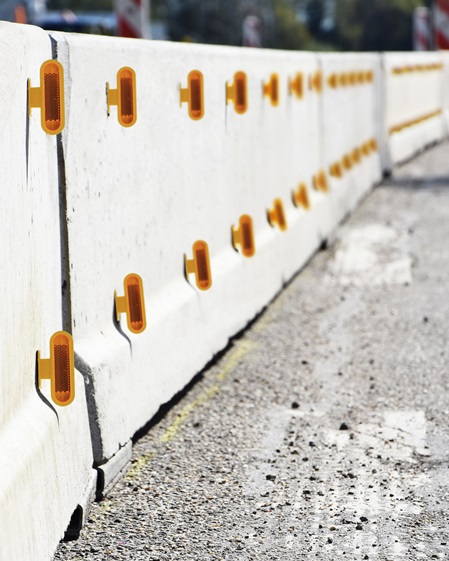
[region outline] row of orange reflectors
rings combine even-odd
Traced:
[[[355,148],[353,151],[344,155],[341,160],[330,165],[329,170],[331,177],[341,178],[345,172],[351,170],[353,166],[357,165],[361,160],[363,156],[369,156],[373,152],[378,150],[377,140],[372,139]]]
[[[73,339],[69,333],[61,331],[53,335],[50,342],[50,358],[42,359],[38,350],[38,379],[40,387],[43,379],[50,379],[52,400],[59,406],[66,406],[72,403],[75,396],[74,375],[74,352]],[[117,322],[123,312],[127,317],[127,324],[130,331],[137,334],[144,331],[147,323],[146,319],[143,283],[139,275],[131,273],[124,280],[124,296],[119,296],[114,292],[116,315]],[[193,245],[192,252],[194,256],[190,259],[184,255],[186,279],[190,274],[195,274],[196,286],[201,290],[209,290],[212,285],[212,277],[208,244],[202,240],[198,240]],[[241,252],[243,256],[248,258],[255,255],[256,250],[252,217],[248,215],[242,215],[237,226],[233,226],[231,231],[233,247]],[[283,202],[278,198],[273,201],[273,207],[267,210],[267,220],[272,227],[276,226],[282,231],[287,230],[287,222]],[[310,210],[310,201],[306,185],[302,182],[292,194],[293,204],[306,210]],[[328,188],[327,177],[323,170],[313,176],[313,183],[316,190],[327,192]],[[370,150],[378,149],[374,139],[362,146],[362,153],[366,154],[370,152],[363,152],[363,146],[369,146]],[[333,169],[331,165],[331,174],[340,177],[338,173],[332,173]]]
[[[28,79],[28,112],[30,117],[32,108],[41,108],[41,123],[43,130],[49,134],[59,134],[65,126],[64,85],[64,71],[62,66],[57,60],[49,60],[42,64],[40,71],[40,87],[32,87]],[[108,116],[113,106],[117,106],[117,114],[119,123],[125,127],[131,127],[137,120],[136,85],[136,76],[134,70],[129,67],[122,67],[117,74],[117,88],[111,88],[109,82],[106,85]],[[188,113],[192,120],[200,120],[204,115],[204,92],[203,75],[199,70],[194,70],[189,73],[187,87],[180,87],[180,105],[186,103],[188,107]],[[243,71],[235,72],[233,83],[226,83],[226,104],[233,103],[236,113],[243,114],[247,111],[248,106],[247,85],[247,76]],[[343,86],[373,81],[373,71],[366,72],[356,72],[331,75],[328,80],[329,86],[334,88],[339,85]],[[262,92],[263,96],[268,97],[273,106],[278,106],[280,99],[278,74],[273,73],[267,81],[263,83]],[[289,79],[288,88],[289,94],[301,99],[304,95],[304,77],[302,73],[298,73],[293,77]],[[322,92],[322,73],[318,71],[309,76],[309,89],[318,93]]]
[[[443,69],[443,63],[434,63],[432,64],[423,64],[403,66],[393,68],[392,73],[395,74],[406,74],[418,72],[439,71]]]
[[[75,396],[74,373],[74,349],[72,336],[66,332],[61,331],[54,334],[50,341],[50,359],[41,359],[39,350],[37,358],[39,388],[43,379],[49,379],[51,384],[51,394],[53,402],[60,406],[66,406],[73,402]],[[130,331],[137,334],[144,331],[147,323],[146,318],[143,285],[141,277],[135,273],[127,275],[124,281],[124,295],[120,296],[114,293],[117,322],[123,312],[127,317],[127,324]],[[193,258],[189,259],[185,256],[185,272],[187,279],[190,274],[195,274],[197,288],[201,290],[208,290],[212,285],[212,278],[208,245],[205,241],[199,240],[193,244]],[[232,226],[232,240],[234,248],[240,251],[246,257],[252,257],[255,253],[255,244],[252,218],[248,215],[241,215],[238,226]],[[287,226],[283,204],[280,199],[275,199],[273,208],[267,212],[269,222],[273,227],[276,223],[281,230],[286,230]],[[293,196],[294,203],[309,208],[309,200],[305,186],[300,186],[298,190]]]

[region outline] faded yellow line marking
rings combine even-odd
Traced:
[[[184,407],[170,426],[166,430],[164,434],[160,438],[160,442],[170,442],[177,434],[182,426],[193,411],[216,395],[220,390],[220,384],[215,384],[199,396],[192,402]],[[250,341],[243,341],[229,357],[223,368],[216,377],[217,382],[224,382],[229,375],[240,361],[256,344]]]
[[[150,452],[139,457],[128,471],[124,479],[128,481],[134,478],[143,468],[146,465],[156,456],[156,452]]]
[[[208,401],[219,393],[222,384],[229,376],[237,365],[257,344],[252,341],[242,341],[234,351],[229,356],[223,367],[216,377],[216,383],[206,390],[190,403],[185,406],[178,414],[176,418],[168,427],[159,439],[159,443],[167,443],[171,441],[175,438],[190,415],[199,407]],[[125,480],[131,480],[156,456],[156,452],[151,452],[138,458],[125,476]]]

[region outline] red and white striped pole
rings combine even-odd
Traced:
[[[115,0],[118,30],[118,35],[122,37],[139,38],[149,38],[149,0]]]
[[[449,0],[437,0],[435,5],[434,14],[435,36],[435,45],[437,49],[449,49]]]
[[[426,51],[432,49],[432,43],[431,22],[429,9],[424,7],[419,7],[414,9],[414,15],[413,19],[414,23],[414,31],[413,35],[414,43],[414,51]]]

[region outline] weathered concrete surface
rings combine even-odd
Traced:
[[[319,254],[240,339],[213,365],[170,412],[136,443],[132,469],[106,500],[94,506],[89,523],[78,541],[60,545],[56,560],[268,560],[448,559],[449,555],[448,501],[449,497],[449,378],[448,374],[449,282],[449,144],[438,146],[397,171],[391,180],[377,189],[339,233],[335,245]]]

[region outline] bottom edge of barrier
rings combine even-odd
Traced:
[[[96,500],[102,500],[107,494],[118,482],[124,475],[129,466],[132,454],[132,442],[131,439],[108,460],[103,464],[96,466],[98,473],[96,492]]]
[[[78,539],[80,533],[86,522],[92,505],[95,500],[97,487],[98,475],[96,470],[92,469],[91,475],[78,504],[73,513],[63,538],[64,541],[72,541]]]

